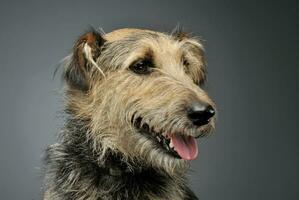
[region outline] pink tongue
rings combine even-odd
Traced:
[[[198,150],[197,143],[195,138],[190,136],[180,135],[176,134],[171,136],[171,139],[174,146],[174,148],[181,157],[182,159],[187,160],[192,160],[196,158],[198,154]]]

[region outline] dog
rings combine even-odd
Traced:
[[[206,78],[206,65],[202,41],[179,29],[175,30],[170,34],[148,30],[124,28],[106,34],[93,30],[87,32],[80,37],[75,44],[72,53],[65,59],[63,76],[66,82],[65,95],[65,125],[62,131],[58,142],[48,147],[45,154],[45,169],[44,200],[167,200],[193,200],[198,199],[187,185],[185,174],[189,166],[189,161],[195,159],[198,154],[197,139],[211,133],[215,125],[215,104],[202,88]]]

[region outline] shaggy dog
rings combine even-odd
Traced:
[[[71,55],[66,58],[64,64],[64,78],[66,82],[65,103],[66,122],[58,142],[47,149],[45,160],[46,164],[45,191],[44,200],[184,200],[193,200],[198,199],[186,184],[185,173],[188,166],[188,161],[196,158],[198,153],[197,138],[207,135],[214,127],[215,105],[202,88],[205,78],[205,64],[203,46],[199,40],[179,30],[169,34],[147,30],[133,29],[120,29],[107,34],[101,34],[93,30],[81,36],[75,44]]]

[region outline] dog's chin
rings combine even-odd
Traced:
[[[182,173],[186,171],[187,168],[188,170],[189,163],[185,160],[179,157],[179,155],[175,152],[169,151],[152,139],[149,140],[147,136],[140,136],[143,138],[138,141],[144,140],[142,141],[146,140],[147,141],[142,143],[145,144],[141,147],[143,148],[138,148],[141,161],[141,163],[146,164],[146,166],[150,166],[159,170],[165,171],[169,174],[173,174]]]

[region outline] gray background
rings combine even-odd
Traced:
[[[40,199],[41,174],[40,169],[41,156],[47,145],[55,142],[55,136],[62,124],[62,119],[57,117],[62,107],[60,95],[62,84],[59,78],[51,80],[56,64],[69,53],[76,38],[91,25],[95,27],[102,27],[106,32],[123,27],[135,27],[156,29],[162,31],[170,31],[179,22],[188,30],[201,35],[205,40],[208,62],[208,83],[207,88],[218,105],[219,113],[216,133],[207,139],[200,141],[200,158],[192,163],[192,170],[189,174],[191,187],[204,200],[250,200],[254,199],[271,200],[299,200],[298,178],[299,158],[298,142],[299,136],[298,126],[299,96],[298,92],[299,82],[299,7],[297,1],[216,1],[212,0],[206,1],[99,1],[15,1],[0,2],[0,86],[1,90],[0,107],[0,199]]]

